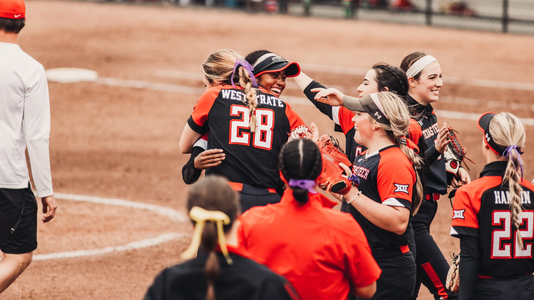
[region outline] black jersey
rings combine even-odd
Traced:
[[[300,299],[296,292],[286,279],[260,264],[248,258],[245,252],[228,246],[229,254],[233,261],[233,265],[228,265],[222,253],[217,253],[220,269],[214,284],[215,295],[217,300],[260,300],[283,299],[289,300]],[[201,250],[195,259],[164,269],[157,277],[146,293],[144,300],[172,300],[177,299],[202,300],[206,298],[207,282],[204,272],[208,253]]]
[[[279,180],[278,161],[278,155],[282,147],[287,141],[291,132],[307,128],[302,120],[290,106],[272,94],[263,89],[257,90],[257,97],[258,105],[255,111],[257,122],[256,132],[251,133],[249,128],[250,114],[246,103],[247,99],[241,87],[219,86],[210,89],[201,97],[188,121],[189,126],[197,133],[204,133],[209,131],[208,144],[208,149],[223,149],[226,157],[220,165],[207,169],[206,174],[215,174],[224,176],[230,181],[261,187],[276,188]]]
[[[353,166],[353,174],[357,175],[360,179],[359,190],[366,196],[379,203],[390,206],[404,207],[411,211],[411,205],[413,194],[413,188],[416,183],[416,176],[412,164],[398,146],[394,145],[382,149],[375,154],[368,156],[365,154],[357,157]],[[408,233],[404,232],[401,236],[380,228],[369,221],[357,210],[351,205],[343,202],[341,210],[346,212],[351,213],[356,220],[360,225],[365,233],[372,250],[387,249],[408,245]]]
[[[346,140],[346,153],[350,162],[354,162],[355,157],[359,155],[367,149],[367,148],[355,142],[354,138],[355,132],[353,118],[355,114],[348,109],[342,106],[332,106],[318,101],[314,99],[316,92],[311,92],[311,89],[318,88],[327,88],[315,81],[313,81],[304,89],[304,93],[311,102],[324,114],[334,121],[336,128],[338,128],[344,133]]]
[[[409,95],[407,97],[407,103],[414,121],[410,121],[409,136],[410,140],[417,144],[420,150],[420,156],[424,158],[425,164],[425,170],[424,174],[425,178],[422,179],[424,183],[424,194],[438,193],[443,195],[447,193],[447,179],[445,161],[442,154],[437,151],[435,147],[435,143],[440,129],[437,120],[436,116],[431,105],[424,106],[420,104]]]
[[[521,215],[521,223],[520,230],[525,249],[520,249],[516,239],[509,204],[509,192],[507,183],[502,184],[503,176],[506,169],[507,162],[494,162],[485,166],[480,178],[458,189],[454,201],[451,235],[460,238],[467,236],[478,238],[480,247],[480,266],[479,273],[484,276],[497,277],[508,277],[534,273],[533,247],[534,237],[534,206],[531,202],[534,198],[534,186],[526,180],[522,180],[521,184],[523,188],[521,195],[523,209]]]

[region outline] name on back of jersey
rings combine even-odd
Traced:
[[[509,204],[510,202],[510,195],[509,191],[494,191],[495,204]],[[521,194],[521,204],[531,204],[530,193],[529,191],[522,191]]]
[[[278,107],[284,107],[282,100],[274,96],[265,94],[257,94],[256,98],[258,103],[261,105],[266,105]],[[246,103],[248,102],[246,96],[243,91],[239,90],[221,90],[222,98],[228,100],[240,101]]]

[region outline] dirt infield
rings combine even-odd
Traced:
[[[332,20],[244,13],[225,10],[185,9],[172,6],[151,6],[58,1],[31,1],[27,0],[27,26],[21,33],[20,46],[47,68],[76,67],[97,71],[101,78],[121,79],[124,86],[112,86],[108,80],[65,84],[51,82],[52,133],[50,144],[54,188],[56,192],[126,200],[168,208],[185,214],[184,201],[187,189],[181,178],[181,169],[189,156],[179,154],[178,143],[183,127],[199,94],[179,92],[174,86],[203,88],[199,66],[209,53],[222,48],[232,48],[243,54],[264,47],[303,65],[304,71],[324,84],[336,86],[353,96],[363,77],[358,70],[370,68],[375,62],[387,62],[398,66],[406,54],[416,50],[426,51],[439,59],[445,76],[460,78],[453,83],[447,80],[435,110],[481,114],[489,109],[498,112],[506,109],[523,118],[532,118],[534,114],[532,69],[534,38],[530,37],[340,20]],[[18,280],[1,295],[0,299],[141,299],[156,274],[165,267],[180,262],[179,255],[189,243],[190,225],[177,219],[168,218],[148,209],[82,201],[58,200],[59,208],[55,221],[39,227],[39,247],[35,254],[40,255],[73,251],[89,251],[120,246],[170,233],[186,233],[186,237],[151,246],[78,257],[35,260]],[[481,136],[473,120],[439,117],[461,131],[461,138],[469,149],[469,155],[476,163],[469,174],[476,179],[484,163],[480,154]],[[458,243],[448,236],[451,214],[448,200],[444,196],[431,231],[446,256],[458,251]],[[312,106],[295,101],[293,106],[307,123],[315,122],[322,132],[333,132],[332,122]],[[526,178],[534,179],[534,155],[529,151],[534,145],[532,139],[527,142],[525,161],[527,167]],[[290,83],[283,96],[304,98]],[[161,84],[157,89],[133,87],[134,82]],[[489,82],[478,80],[501,81],[498,87],[482,87]],[[431,299],[424,287],[420,299]],[[534,126],[526,126],[530,139]],[[326,66],[343,66],[351,69],[330,68]],[[514,86],[502,82],[527,83]]]

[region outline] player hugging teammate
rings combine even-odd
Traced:
[[[417,299],[420,283],[424,284],[437,299],[523,299],[534,299],[533,261],[534,213],[531,202],[534,186],[522,178],[523,166],[520,156],[525,142],[524,129],[519,120],[511,114],[484,114],[478,122],[484,134],[483,151],[487,164],[479,179],[469,184],[471,178],[463,168],[447,169],[445,153],[451,140],[448,125],[439,126],[432,105],[437,101],[443,84],[441,68],[435,57],[415,51],[404,58],[399,68],[384,63],[374,64],[358,88],[358,98],[348,97],[336,89],[325,87],[300,71],[299,66],[265,50],[255,51],[244,60],[233,50],[221,50],[211,54],[202,67],[207,90],[197,103],[179,142],[183,153],[193,152],[190,161],[183,167],[184,181],[191,184],[200,177],[201,171],[226,177],[231,187],[240,192],[241,211],[250,210],[241,217],[236,243],[239,250],[285,276],[302,299]],[[335,197],[342,201],[341,214],[331,211],[333,204],[315,191],[329,170],[323,162],[324,140],[318,140],[318,131],[313,125],[310,132],[302,120],[280,96],[284,89],[286,77],[293,77],[308,99],[323,113],[330,117],[346,136],[346,150],[351,166],[340,164],[339,183],[348,185]],[[449,186],[457,188],[451,234],[461,239],[460,294],[445,290],[449,265],[429,232],[441,195],[445,195]],[[212,285],[222,279],[209,277],[208,282]],[[280,203],[281,184],[287,188]],[[204,222],[220,222],[224,219],[208,219]],[[209,251],[227,251],[222,246]],[[216,299],[231,299],[220,294]],[[289,294],[296,293],[289,287]]]

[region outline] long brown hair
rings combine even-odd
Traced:
[[[187,207],[189,212],[195,205],[210,211],[220,211],[227,215],[230,219],[230,224],[222,226],[225,233],[231,230],[233,224],[239,213],[238,198],[238,194],[229,185],[226,179],[219,176],[209,175],[192,186],[189,191],[187,201]],[[214,250],[217,245],[218,238],[216,224],[210,221],[207,221],[203,230],[200,247],[205,251],[209,252],[204,271],[208,285],[206,300],[215,300],[215,296],[214,283],[219,273],[219,261]]]

